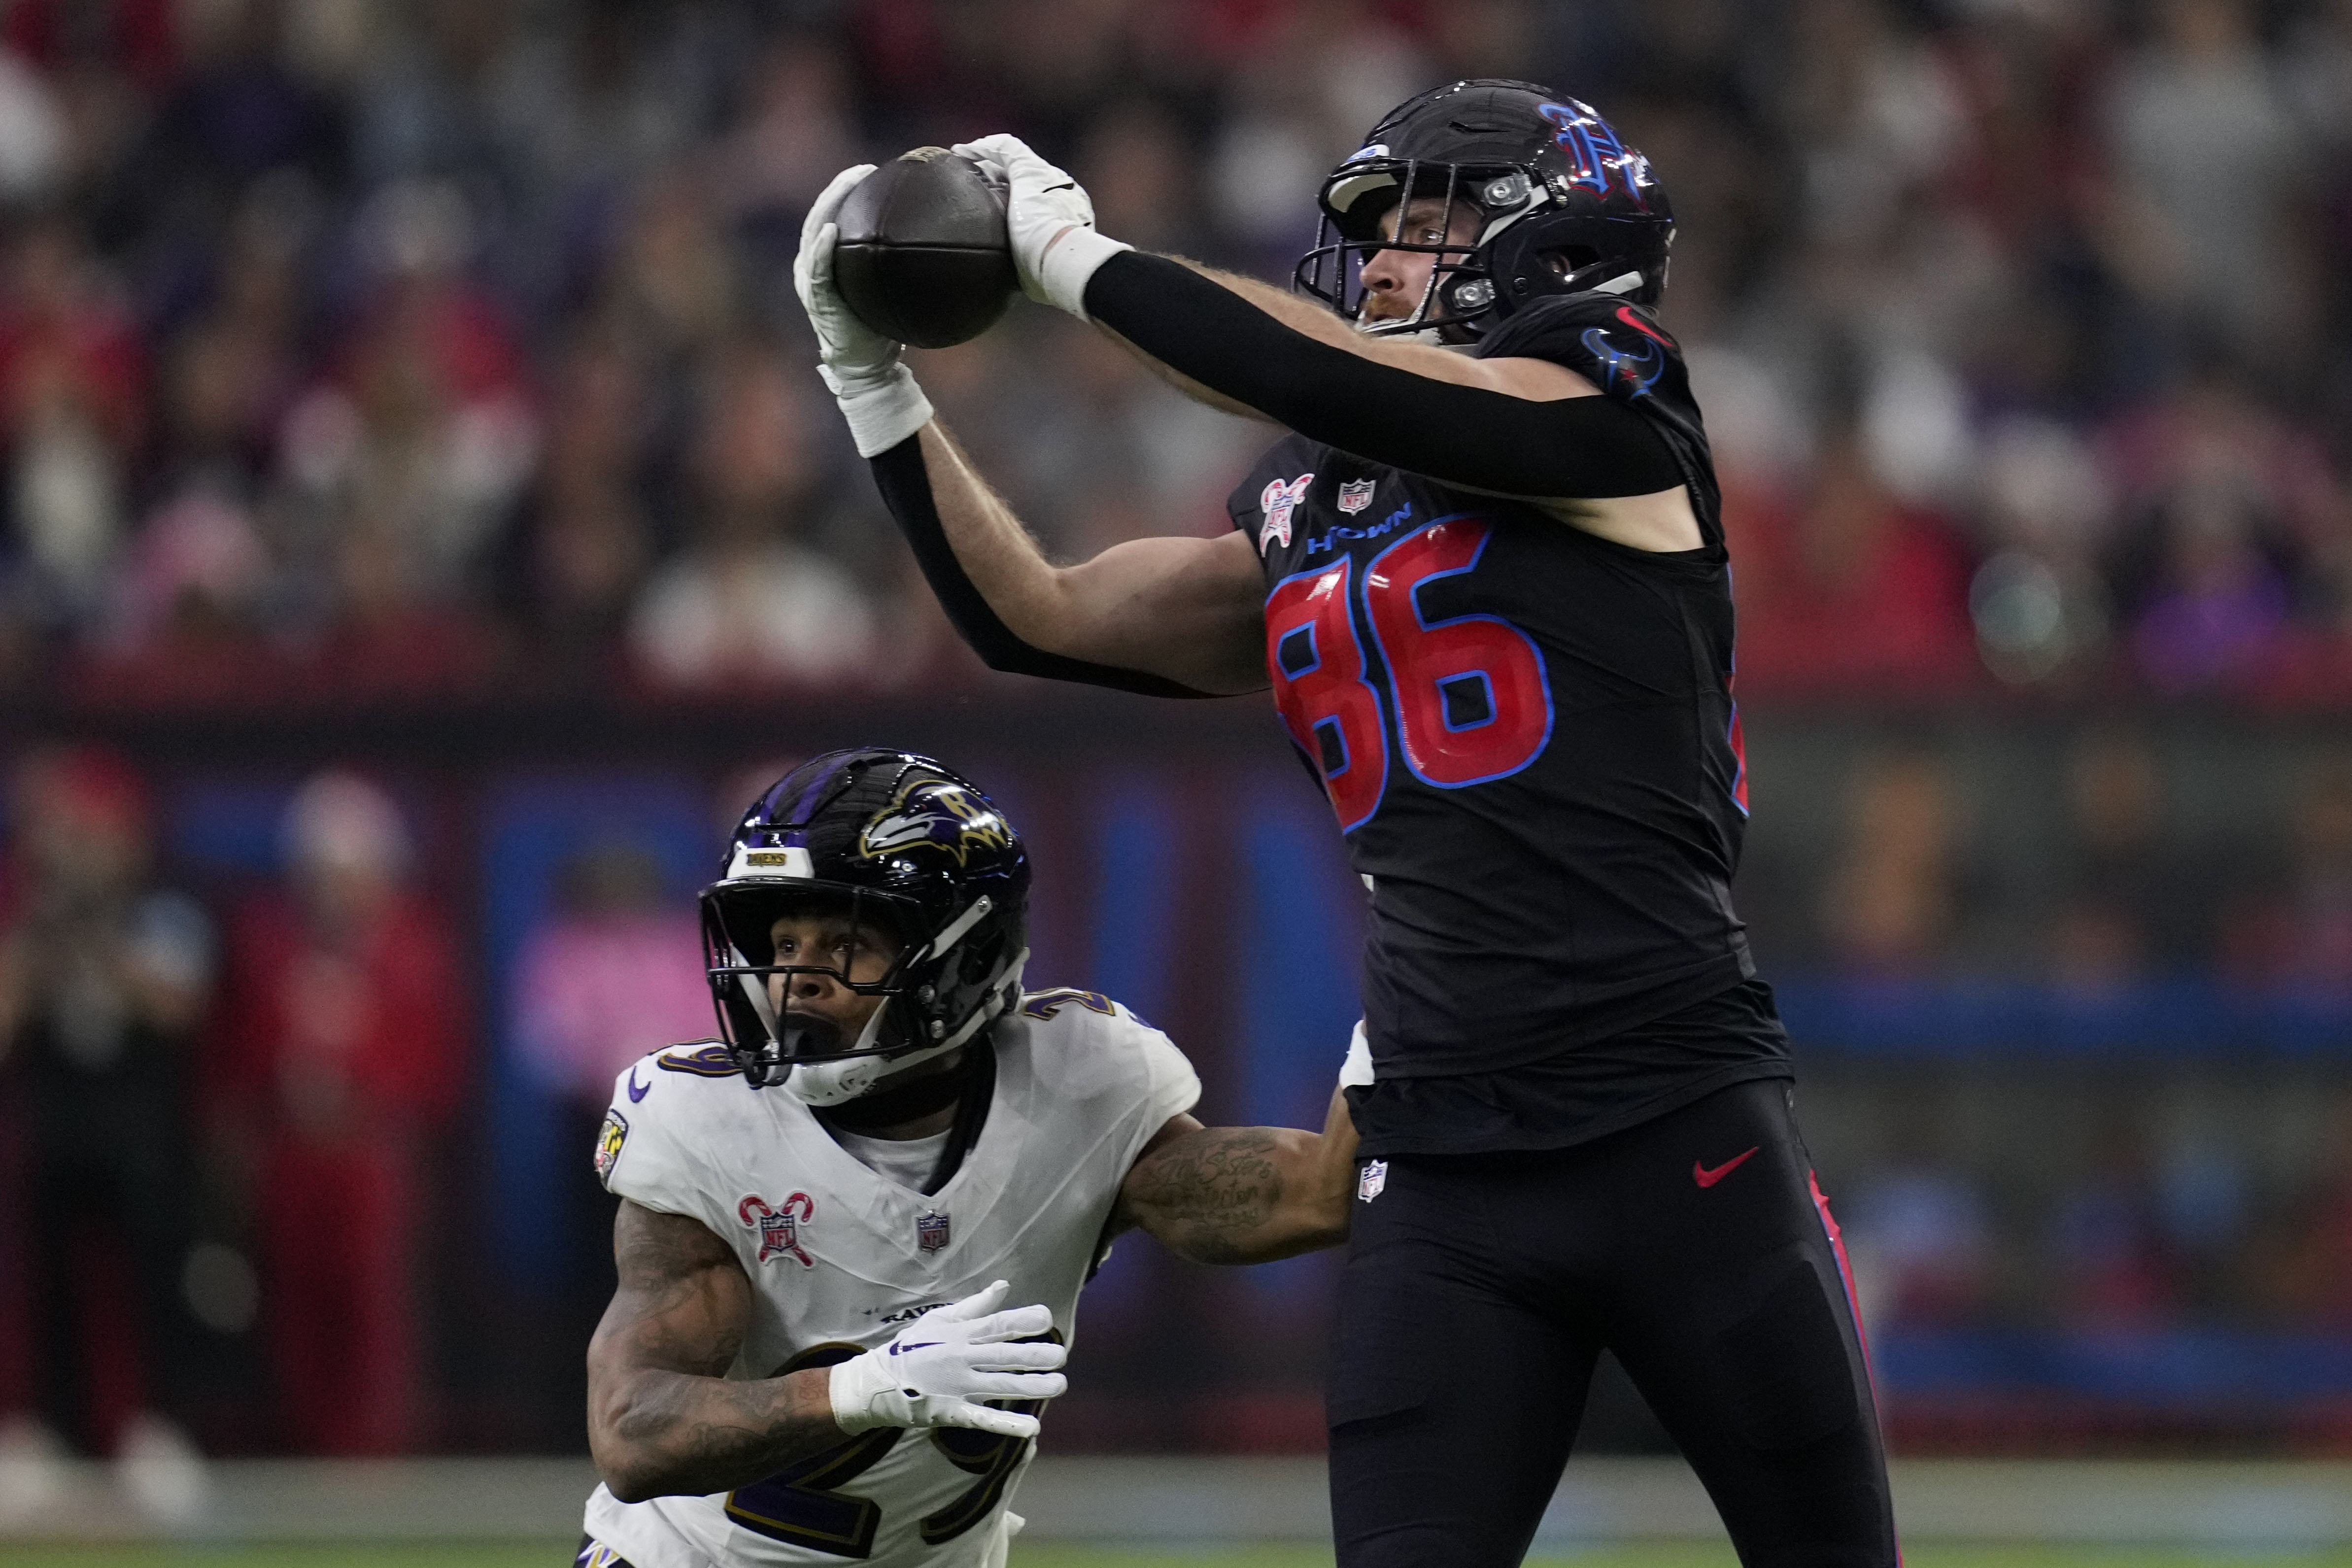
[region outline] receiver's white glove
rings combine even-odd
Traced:
[[[861,457],[873,458],[914,436],[932,416],[931,406],[901,358],[902,345],[866,326],[849,310],[834,282],[834,262],[838,236],[837,213],[850,191],[877,167],[864,164],[842,172],[819,195],[807,215],[793,268],[794,286],[820,344],[820,374],[837,399]]]
[[[1087,320],[1082,300],[1086,283],[1101,265],[1131,247],[1097,233],[1091,198],[1070,174],[1043,159],[1016,136],[998,133],[952,149],[1002,175],[1008,186],[1007,219],[1011,244],[1022,289],[1031,298]]]
[[[845,1432],[856,1433],[877,1427],[965,1426],[1017,1437],[1034,1436],[1040,1427],[1036,1417],[977,1404],[983,1399],[1050,1399],[1064,1393],[1067,1381],[1058,1371],[1067,1353],[1060,1344],[1011,1342],[1045,1333],[1053,1326],[1050,1310],[1040,1304],[998,1312],[1010,1285],[1000,1279],[973,1295],[931,1311],[906,1325],[892,1342],[831,1367],[830,1398],[835,1418]]]

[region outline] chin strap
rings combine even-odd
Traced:
[[[1001,965],[991,980],[986,999],[956,1032],[936,1042],[900,1052],[874,1054],[795,1066],[782,1085],[793,1097],[813,1107],[834,1107],[870,1092],[883,1078],[961,1047],[1014,1002],[1019,994],[1019,981],[1030,952],[1025,947]],[[870,1050],[890,1007],[877,1008],[852,1049]]]
[[[954,1043],[944,1042],[899,1053],[872,1052],[888,1006],[877,1007],[849,1049],[873,1053],[793,1066],[782,1084],[790,1095],[814,1107],[835,1106],[869,1092],[883,1077],[944,1054]]]

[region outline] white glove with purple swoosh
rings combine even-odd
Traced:
[[[983,1405],[979,1400],[1044,1400],[1056,1397],[1066,1389],[1066,1380],[1057,1370],[1067,1358],[1064,1346],[1049,1342],[1017,1343],[1052,1330],[1052,1312],[1043,1304],[997,1311],[1010,1286],[1001,1279],[973,1295],[931,1311],[906,1325],[892,1342],[831,1367],[830,1397],[835,1418],[845,1432],[856,1433],[878,1427],[965,1426],[1017,1437],[1034,1436],[1040,1427],[1035,1416]]]

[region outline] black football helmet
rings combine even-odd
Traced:
[[[1443,342],[1471,343],[1533,298],[1592,291],[1618,294],[1633,303],[1654,304],[1664,288],[1674,225],[1670,205],[1647,161],[1589,106],[1538,85],[1511,79],[1465,79],[1418,95],[1389,112],[1326,180],[1318,197],[1323,216],[1316,245],[1297,264],[1295,284],[1377,336],[1433,332]],[[1390,249],[1435,254],[1430,283],[1411,316],[1373,325],[1363,321],[1362,268],[1374,253]],[[1468,204],[1481,217],[1475,238],[1468,245],[1401,243],[1381,237],[1381,223],[1406,194]]]
[[[699,895],[707,965],[723,1040],[748,1081],[755,1088],[784,1083],[798,1068],[887,1056],[889,1071],[963,1045],[1016,999],[1026,950],[1026,902],[1031,872],[1020,837],[992,801],[968,781],[930,758],[894,750],[857,749],[824,754],[793,771],[752,805],[731,837],[724,875]],[[898,952],[879,978],[856,982],[829,964],[777,964],[771,931],[778,917],[811,910],[846,913],[853,921],[879,927],[898,942]],[[770,975],[825,973],[856,993],[887,998],[857,1038],[845,1040],[823,1018],[778,1010],[770,999]],[[875,1073],[821,1073],[812,1103],[830,1103],[863,1091]]]

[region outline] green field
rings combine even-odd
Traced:
[[[561,1568],[571,1560],[569,1545],[551,1543],[384,1545],[113,1547],[0,1545],[0,1560],[10,1568]],[[2017,1548],[1927,1544],[1906,1549],[1907,1568],[2065,1568],[2069,1565],[2110,1564],[2116,1568],[2352,1568],[2352,1551],[2204,1554],[2114,1548]],[[1330,1562],[1328,1555],[1294,1546],[1231,1550],[1112,1549],[1042,1542],[1014,1548],[1013,1568],[1175,1568],[1211,1563],[1220,1568],[1317,1568]],[[1531,1568],[1737,1568],[1728,1549],[1685,1546],[1605,1547],[1570,1555],[1530,1558]]]

